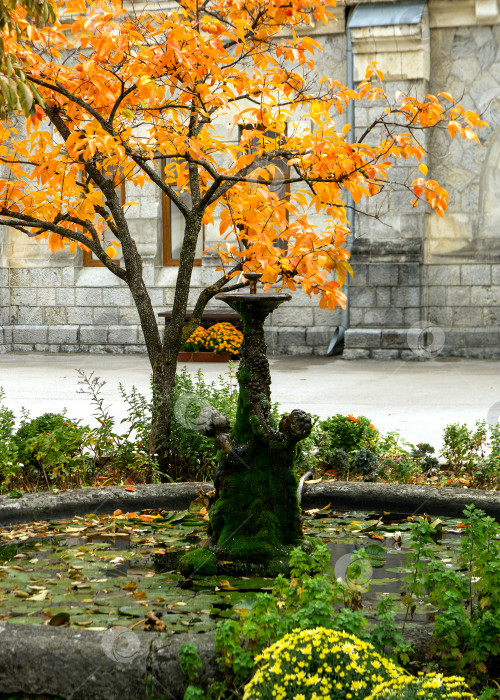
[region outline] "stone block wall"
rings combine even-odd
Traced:
[[[144,353],[146,350],[137,312],[128,288],[107,270],[99,268],[49,267],[50,258],[45,268],[0,268],[0,352],[17,351],[117,353]],[[340,320],[340,312],[323,311],[302,293],[298,292],[269,318],[267,325],[267,338],[270,355],[282,353],[296,355],[325,354],[331,337]],[[152,269],[144,271],[152,280],[149,291],[156,314],[172,307],[172,286],[160,287],[164,270],[156,271]],[[202,281],[215,276],[214,271],[208,266],[195,269],[193,286],[190,295],[191,308],[202,288]],[[222,302],[211,302],[209,310],[227,310],[227,306]],[[163,328],[164,321],[158,318],[159,326]]]
[[[356,214],[352,260],[354,276],[350,283],[350,327],[345,336],[344,359],[426,359],[440,354],[446,356],[500,358],[500,347],[500,45],[500,3],[481,0],[428,0],[420,27],[379,28],[353,30],[355,79],[361,78],[367,60],[377,59],[386,76],[386,90],[393,95],[399,90],[422,96],[447,91],[457,96],[466,108],[481,112],[490,125],[481,131],[481,146],[471,145],[438,129],[425,139],[429,176],[447,188],[451,197],[447,214],[443,219],[427,212],[423,204],[414,210],[410,205],[411,195],[404,186],[417,175],[407,162],[392,171],[403,187],[358,207],[368,215]],[[137,314],[129,290],[106,269],[82,267],[81,253],[48,255],[43,246],[0,228],[0,352],[15,350],[109,352],[145,352]],[[340,311],[319,310],[317,296],[310,299],[298,291],[291,302],[279,306],[267,323],[269,352],[303,355],[324,354],[335,329],[340,323]],[[162,266],[160,200],[152,187],[130,193],[139,204],[130,210],[129,221],[143,258],[145,278],[156,313],[172,307],[176,268]],[[317,53],[317,73],[345,81],[346,36],[344,19],[349,8],[366,0],[349,0],[335,11],[340,21],[314,31],[324,50]],[[189,306],[193,306],[199,290],[216,277],[214,260],[208,255],[194,271]],[[383,105],[361,103],[356,106],[355,137],[380,113]],[[217,226],[207,227],[206,248],[217,243]],[[220,138],[235,138],[227,123],[216,125]],[[321,227],[322,221],[314,213],[310,220]],[[345,122],[346,114],[338,118],[339,131]],[[211,308],[226,307],[213,301]]]
[[[470,358],[500,359],[500,263],[479,263],[430,265],[406,264],[396,265],[392,263],[369,266],[369,273],[377,266],[380,280],[386,275],[399,280],[399,291],[386,297],[394,302],[384,307],[385,316],[371,328],[369,310],[363,306],[355,309],[364,326],[348,330],[343,359],[386,359],[423,360],[439,356],[454,356]],[[352,298],[354,304],[370,298],[364,296],[368,289],[360,285],[352,290],[361,290],[358,297],[354,294]],[[407,280],[420,278],[417,286],[403,286],[403,277],[409,270],[413,271]],[[420,302],[412,306],[418,292],[420,296]],[[402,318],[407,320],[398,327],[398,320]],[[402,300],[409,305],[400,306]],[[358,282],[364,278],[360,275]]]

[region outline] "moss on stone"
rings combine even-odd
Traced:
[[[187,552],[187,553],[182,556],[179,562],[179,569],[184,576],[191,576],[194,574],[207,576],[211,576],[217,574],[217,558],[213,552],[204,548],[197,548]]]
[[[262,297],[256,302],[246,303],[244,299],[235,300],[234,295],[227,302],[242,316],[244,323],[244,338],[238,372],[239,398],[232,434],[232,452],[224,455],[215,480],[216,500],[210,511],[210,523],[211,547],[220,561],[246,562],[282,571],[287,556],[286,549],[300,544],[303,538],[300,506],[297,497],[297,479],[295,475],[295,464],[297,456],[297,437],[277,429],[270,417],[271,409],[270,374],[266,351],[263,323],[266,316],[276,305],[276,300]]]

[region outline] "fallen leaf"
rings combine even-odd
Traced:
[[[65,612],[60,612],[52,616],[47,625],[54,626],[62,626],[69,625],[70,617],[69,613]]]

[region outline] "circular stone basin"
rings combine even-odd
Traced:
[[[193,632],[203,633],[214,629],[218,619],[238,615],[241,609],[251,609],[257,593],[271,591],[274,581],[270,578],[231,576],[224,574],[186,579],[177,572],[177,559],[189,549],[200,544],[206,536],[207,518],[202,513],[154,511],[108,515],[89,515],[70,519],[33,522],[0,530],[0,620],[13,624],[63,624],[78,628],[105,629],[116,625],[150,629],[144,621],[145,613],[152,610],[162,619],[167,633]],[[305,511],[305,534],[323,540],[330,551],[332,568],[336,578],[348,579],[347,570],[355,550],[366,546],[371,553],[370,566],[363,579],[363,608],[368,615],[382,592],[393,598],[402,620],[405,611],[400,594],[413,519],[402,516],[362,512],[341,512],[329,508]],[[444,536],[431,548],[450,566],[454,566],[458,555],[461,519],[441,517]],[[431,610],[423,601],[416,609],[412,620],[415,625],[425,623]]]

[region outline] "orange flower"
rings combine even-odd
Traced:
[[[371,423],[368,425],[374,430],[376,429],[374,425]]]
[[[356,417],[351,414],[350,414],[346,417],[351,421],[357,423],[359,423],[359,421]]]

